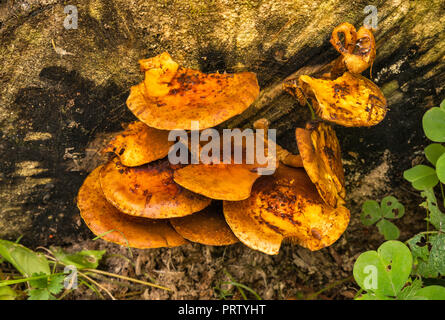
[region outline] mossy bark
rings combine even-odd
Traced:
[[[181,64],[208,72],[220,71],[235,72],[245,70],[256,72],[262,91],[261,99],[239,117],[230,121],[228,125],[250,126],[254,120],[265,116],[278,131],[280,143],[295,152],[294,130],[309,118],[309,113],[291,97],[276,89],[282,80],[294,73],[307,73],[338,56],[328,42],[332,28],[345,20],[359,27],[367,15],[362,11],[366,5],[375,5],[378,10],[378,29],[375,34],[378,47],[372,78],[382,88],[389,102],[389,116],[380,124],[371,128],[336,128],[342,145],[353,214],[364,199],[376,197],[389,192],[400,194],[401,174],[412,162],[425,142],[421,128],[421,116],[427,108],[437,105],[444,96],[445,6],[442,0],[403,1],[399,0],[376,1],[304,0],[204,0],[149,0],[145,1],[101,0],[56,1],[51,0],[4,1],[0,5],[0,137],[0,238],[13,238],[23,234],[30,241],[41,244],[49,242],[63,243],[90,236],[81,222],[75,204],[77,191],[86,175],[100,160],[97,152],[108,133],[118,130],[121,124],[134,118],[125,105],[130,86],[142,80],[137,61],[167,51]],[[63,26],[65,5],[76,5],[79,14],[78,29],[67,30]]]

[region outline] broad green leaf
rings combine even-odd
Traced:
[[[443,214],[440,210],[437,205],[437,200],[435,196],[434,191],[433,189],[428,189],[420,193],[422,197],[426,198],[426,206],[423,204],[429,212],[430,213],[429,218],[430,223],[438,230],[443,230],[445,227],[445,214]]]
[[[17,298],[17,294],[14,290],[7,286],[3,286],[5,287],[0,287],[0,301],[5,300],[15,300],[16,296]]]
[[[365,226],[368,226],[373,224],[379,220],[382,216],[379,204],[375,201],[373,200],[369,200],[364,202],[362,206],[362,210],[360,218],[362,222]]]
[[[445,99],[443,100],[442,101],[440,105],[440,108],[443,109],[445,109]]]
[[[42,289],[30,289],[27,291],[28,295],[28,300],[54,300],[54,298],[46,288]]]
[[[413,237],[407,241],[408,244],[411,250],[414,260],[420,259],[426,262],[428,259],[431,246],[431,245],[432,244],[427,241],[427,236],[424,234],[418,234]],[[430,235],[430,239],[433,236],[435,235]]]
[[[373,293],[365,293],[367,294],[363,294],[354,300],[394,300],[394,298],[392,298],[385,296],[380,296]]]
[[[419,279],[415,279],[412,281],[410,281],[410,284],[404,287],[398,297],[399,300],[417,300],[416,293],[421,289],[422,285],[422,281]]]
[[[381,219],[376,225],[377,226],[380,233],[384,236],[385,240],[394,240],[398,238],[400,236],[400,232],[397,226],[396,226],[391,222],[385,219]]]
[[[445,142],[445,109],[437,108],[438,107],[433,107],[424,114],[422,121],[424,131],[427,138],[435,142]]]
[[[407,281],[411,271],[413,259],[409,248],[400,241],[387,241],[380,246],[377,251],[368,251],[361,254],[358,258],[354,265],[353,274],[356,281],[360,287],[369,293],[373,293],[380,296],[396,297],[399,293]]]
[[[445,183],[445,154],[442,154],[437,161],[436,166],[436,172],[439,179],[442,183]]]
[[[445,300],[445,287],[440,286],[436,285],[431,285],[433,286],[428,286],[417,291],[416,296],[425,298],[428,300]]]
[[[434,169],[428,166],[422,165],[418,165],[414,167],[405,171],[403,175],[406,180],[410,181],[415,189],[420,190],[424,190],[429,188],[433,188],[439,182],[438,178]]]
[[[383,198],[381,202],[381,207],[382,213],[384,218],[395,219],[401,218],[404,214],[405,213],[405,209],[403,205],[394,197],[393,196],[390,196]]]
[[[434,143],[427,146],[424,151],[425,153],[426,158],[430,161],[429,162],[435,166],[439,157],[445,153],[445,147],[440,144],[436,143]]]
[[[5,260],[13,265],[23,276],[28,277],[35,273],[39,273],[50,274],[50,270],[49,265],[47,259],[43,255],[36,253],[29,249],[19,244],[4,240],[0,240],[0,254]]]
[[[29,280],[29,283],[32,288],[37,288],[41,289],[43,288],[47,288],[48,284],[48,277],[44,277],[44,278]],[[31,276],[34,277],[45,275],[45,273],[35,273]]]
[[[94,250],[84,250],[77,253],[71,254],[65,253],[61,248],[53,251],[54,256],[61,262],[66,265],[74,265],[78,269],[88,268],[95,269],[98,267],[99,262],[105,253],[105,250],[98,251]]]
[[[439,233],[435,238],[435,239],[431,241],[432,245],[428,261],[432,268],[436,271],[442,275],[445,275],[445,234],[441,233]]]

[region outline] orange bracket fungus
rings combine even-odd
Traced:
[[[320,118],[307,123],[305,128],[297,128],[295,133],[299,154],[293,154],[276,143],[275,130],[269,129],[269,122],[263,118],[253,124],[258,134],[247,137],[238,129],[232,129],[242,135],[221,140],[218,130],[213,127],[241,113],[251,105],[260,93],[255,73],[245,72],[230,74],[207,74],[180,66],[166,52],[154,57],[138,61],[145,76],[144,82],[132,87],[126,104],[138,119],[114,137],[103,151],[114,154],[110,161],[91,172],[80,189],[77,200],[81,216],[93,233],[108,241],[137,248],[175,247],[190,242],[216,246],[231,245],[239,241],[251,248],[271,255],[279,253],[282,242],[286,240],[312,250],[318,250],[331,245],[341,236],[348,226],[350,214],[345,205],[345,179],[341,159],[340,145],[332,126],[322,120],[349,127],[375,125],[384,119],[387,111],[385,98],[376,84],[359,74],[372,65],[375,58],[375,41],[371,31],[365,28],[355,29],[350,23],[343,23],[333,30],[331,42],[341,56],[329,65],[332,71],[317,78],[309,75],[301,75],[297,80],[287,80],[282,86],[303,105],[310,103]],[[201,134],[216,143],[210,147],[200,145]],[[242,151],[225,154],[226,145]],[[182,147],[177,150],[179,142],[169,141],[169,136],[179,137]],[[183,153],[177,158],[176,151]]]
[[[210,204],[211,200],[181,187],[173,181],[173,174],[174,170],[171,164],[166,160],[160,160],[143,166],[135,167],[124,167],[116,158],[104,166],[100,173],[100,183],[104,194],[107,200],[121,211],[127,214],[137,216],[156,219],[160,219],[185,216],[201,210]]]
[[[326,203],[333,207],[343,204],[346,193],[345,188],[344,172],[342,167],[340,146],[334,130],[330,125],[319,121],[307,123],[306,129],[296,128],[296,139],[304,167],[309,177],[316,187],[320,195]]]
[[[254,101],[259,94],[259,87],[254,73],[246,72],[231,74],[207,74],[194,70],[181,67],[165,52],[155,57],[140,61],[141,68],[145,73],[145,81],[132,87],[127,103],[130,110],[143,122],[149,126],[159,129],[168,130],[180,129],[191,130],[191,121],[199,121],[201,129],[213,127],[232,117],[241,113]]]
[[[120,162],[124,165],[130,167],[138,166],[166,157],[173,142],[168,140],[169,131],[161,130],[149,127],[140,121],[135,121],[137,122],[130,123],[124,131],[113,138],[103,152],[112,152],[119,156]]]
[[[341,206],[334,208],[326,204],[319,195],[315,187],[302,168],[293,168],[281,165],[272,176],[265,176],[258,180],[254,186],[250,198],[242,201],[224,201],[224,214],[229,225],[234,233],[245,245],[268,254],[277,254],[279,250],[282,240],[288,238],[302,246],[312,250],[317,250],[330,245],[338,239],[346,228],[349,222],[349,212],[345,207]]]
[[[238,238],[233,233],[225,220],[221,207],[216,205],[210,205],[210,206],[195,214],[180,218],[175,218],[170,220],[171,224],[178,233],[186,239],[195,242],[207,245],[219,246],[230,245],[239,242]]]
[[[107,201],[103,194],[99,181],[100,172],[102,169],[102,165],[91,172],[84,182],[79,191],[77,199],[77,204],[82,218],[93,233],[108,241],[122,245],[139,248],[176,247],[188,242],[172,228],[167,220],[161,220],[147,219],[129,216],[121,212],[115,207]]]

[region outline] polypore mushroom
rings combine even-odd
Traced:
[[[120,161],[124,166],[133,167],[138,166],[166,157],[173,142],[168,140],[169,131],[160,130],[150,127],[139,121],[130,123],[124,131],[114,137],[104,149],[103,152],[113,152],[119,157]]]
[[[348,23],[343,23],[334,29],[330,41],[334,47],[342,56],[339,63],[344,63],[345,66],[350,72],[358,74],[367,69],[374,61],[376,54],[376,49],[375,40],[371,30],[363,26],[362,26],[357,33],[354,26]],[[339,37],[339,33],[343,34],[345,38],[345,45],[342,44]]]
[[[206,245],[218,246],[229,245],[239,242],[238,238],[236,238],[225,220],[221,207],[216,203],[207,207],[201,211],[185,217],[170,219],[171,224],[178,233],[186,239],[190,241],[200,243]]]
[[[77,203],[81,216],[91,231],[105,240],[122,245],[138,248],[148,248],[171,247],[179,246],[188,242],[174,230],[167,220],[156,220],[134,217],[124,214],[106,200],[100,187],[99,178],[102,166],[100,166],[92,171],[85,180],[79,191],[77,199]]]
[[[145,73],[145,81],[132,87],[127,102],[129,109],[143,122],[151,127],[165,130],[182,129],[188,130],[192,129],[191,121],[199,121],[200,129],[213,127],[230,118],[241,113],[255,100],[259,93],[259,87],[254,73],[244,72],[233,74],[221,74],[217,73],[207,74],[194,70],[181,67],[165,52],[155,57],[140,61],[141,68]]]
[[[227,222],[234,233],[245,245],[268,254],[277,254],[282,240],[288,238],[302,246],[312,250],[318,250],[332,244],[339,238],[346,228],[349,222],[349,211],[344,207],[333,208],[324,203],[310,179],[302,168],[293,168],[281,165],[272,176],[264,176],[255,183],[250,199],[234,202],[224,201],[224,214]]]
[[[210,204],[211,200],[181,187],[173,181],[173,173],[174,169],[167,159],[155,161],[149,164],[137,167],[126,167],[121,164],[119,160],[115,158],[104,166],[100,173],[100,183],[104,194],[107,200],[121,211],[127,214],[146,218],[159,219],[178,217],[185,216],[201,210]]]
[[[334,130],[329,124],[319,121],[307,122],[306,129],[296,128],[296,139],[304,167],[309,177],[316,187],[320,195],[326,203],[333,207],[344,204],[345,192],[345,185],[344,172],[341,160],[341,152],[339,143]]]
[[[301,99],[301,94],[297,91],[302,90],[306,99],[310,99],[317,115],[323,119],[332,122],[348,127],[367,126],[372,126],[377,124],[385,118],[387,110],[387,104],[386,100],[378,86],[368,79],[360,75],[345,72],[342,76],[334,80],[324,79],[319,79],[304,75],[300,76],[298,87],[286,86],[286,90],[294,90],[293,94]]]

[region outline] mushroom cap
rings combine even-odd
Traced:
[[[299,76],[299,86],[312,101],[315,111],[322,119],[348,127],[367,126],[372,126],[377,124],[385,118],[387,110],[387,104],[386,100],[378,86],[368,79],[360,75],[345,72],[342,76],[334,80],[312,78],[306,75]]]
[[[114,137],[104,149],[103,152],[113,152],[118,156],[122,164],[129,167],[133,167],[138,166],[163,158],[167,156],[170,148],[173,145],[174,141],[168,141],[169,131],[155,129],[150,127],[139,121],[134,122],[129,124],[127,128],[122,132]]]
[[[252,172],[250,165],[238,164],[221,164],[192,164],[174,172],[174,181],[178,184],[187,189],[212,199],[236,201],[247,199],[250,195],[253,183],[261,176],[256,172]]]
[[[187,243],[188,242],[172,228],[167,220],[154,220],[134,217],[124,214],[106,200],[100,187],[99,178],[102,165],[91,172],[84,182],[79,191],[77,199],[77,203],[81,216],[91,231],[96,235],[107,241],[123,245],[141,249],[146,248],[173,247]],[[111,230],[115,231],[109,232]]]
[[[146,218],[159,219],[178,217],[185,216],[199,211],[203,209],[211,203],[211,199],[206,198],[183,188],[173,181],[173,173],[174,169],[167,159],[159,160],[143,166],[135,167],[124,167],[116,157],[104,166],[100,174],[100,183],[104,194],[107,200],[121,211],[127,214]]]
[[[180,129],[191,130],[191,121],[199,121],[200,129],[213,127],[243,112],[256,98],[259,94],[259,88],[255,74],[250,72],[244,72],[233,74],[221,74],[217,73],[207,74],[194,70],[180,67],[166,52],[158,56],[140,61],[141,69],[145,71],[145,81],[132,87],[127,102],[127,106],[141,121],[154,128],[166,130]]]
[[[338,239],[345,230],[349,222],[349,211],[342,206],[335,209],[324,203],[316,189],[303,169],[284,166],[278,168],[274,175],[263,177],[255,183],[250,199],[234,202],[224,201],[224,212],[228,223],[237,237],[249,247],[268,253],[272,252],[277,253],[279,248],[280,239],[291,238],[300,245],[311,250],[318,250],[330,245]],[[269,227],[268,237],[263,239],[261,232]],[[257,244],[258,239],[265,243]],[[259,249],[265,247],[268,251]]]
[[[215,203],[207,207],[201,211],[185,217],[169,219],[173,227],[181,236],[190,241],[200,243],[206,245],[219,246],[230,245],[239,242],[238,238],[236,238],[224,218],[222,207]]]
[[[339,143],[334,130],[329,124],[318,121],[314,121],[306,123],[306,129],[296,128],[296,139],[304,167],[309,177],[316,187],[322,199],[332,207],[336,207],[344,203],[345,195],[346,197],[344,172],[341,159],[341,152]]]

